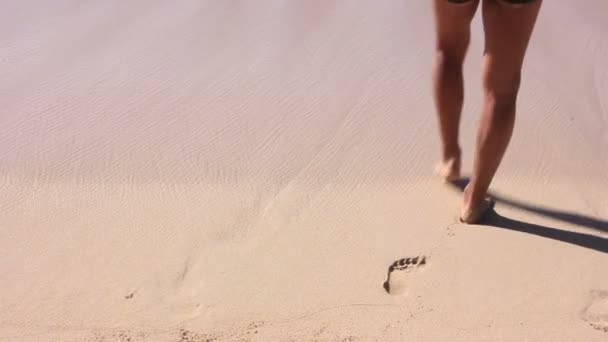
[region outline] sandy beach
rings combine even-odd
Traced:
[[[305,1],[25,0],[0,2],[0,341],[130,342],[317,341],[608,341],[608,2],[603,0],[545,1],[526,57],[514,137],[490,190],[497,200],[494,214],[482,225],[459,224],[460,189],[440,182],[431,174],[440,152],[431,82],[434,31],[430,1]],[[481,102],[480,63],[483,50],[483,26],[478,12],[465,68],[466,94],[462,125],[464,173],[469,175]]]

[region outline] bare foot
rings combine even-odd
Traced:
[[[460,221],[467,224],[476,224],[480,222],[484,217],[493,207],[495,203],[492,199],[488,198],[483,198],[480,200],[474,200],[472,197],[470,188],[467,186],[464,191],[463,205],[461,210]]]
[[[460,179],[461,157],[459,152],[457,155],[446,158],[435,166],[434,172],[436,176],[440,177],[443,181],[448,182],[454,181]]]

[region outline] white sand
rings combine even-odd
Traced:
[[[496,210],[511,229],[456,224],[460,193],[435,182],[429,175],[438,156],[437,131],[430,89],[433,34],[429,1],[150,1],[60,1],[2,0],[0,9],[0,341],[607,341],[608,322],[608,5],[605,0],[545,1],[527,57],[515,135],[492,189],[502,196],[544,210],[541,214],[499,201]],[[462,128],[466,172],[469,168],[480,101],[479,65],[483,38],[478,16],[466,68],[467,98]],[[388,267],[395,259],[426,254],[428,263],[411,271],[394,271],[393,284],[399,294],[388,295],[382,287]]]

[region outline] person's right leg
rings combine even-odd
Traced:
[[[542,0],[528,1],[524,4],[516,0],[484,0],[482,8],[485,37],[485,48],[483,60],[483,78],[484,96],[481,121],[478,131],[473,171],[470,183],[465,189],[461,220],[467,223],[474,223],[480,220],[490,205],[486,199],[488,188],[505,152],[512,134],[515,119],[516,101],[520,83],[521,70],[527,46],[533,30]]]

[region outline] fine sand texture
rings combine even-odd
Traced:
[[[608,341],[608,1],[545,1],[526,57],[514,138],[491,188],[497,203],[485,224],[468,226],[458,223],[460,189],[432,178],[432,169],[440,154],[430,75],[434,34],[429,0],[268,0],[251,1],[147,0],[0,0],[0,341],[131,342],[330,341]],[[462,126],[463,171],[470,174],[475,131],[481,104],[480,64],[484,41],[479,12],[472,25],[472,41],[465,67],[466,95]]]

